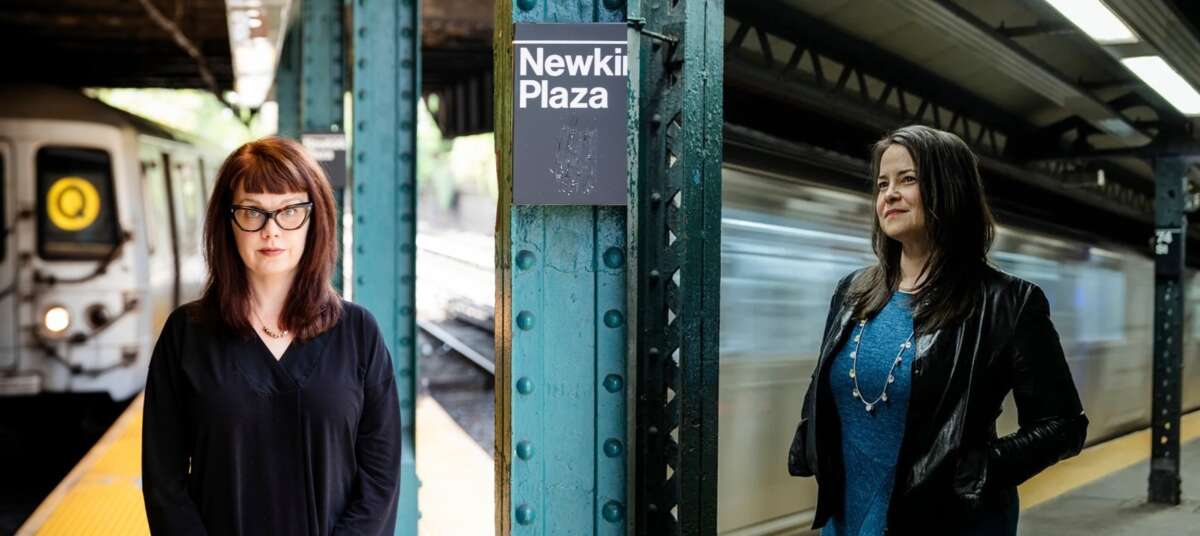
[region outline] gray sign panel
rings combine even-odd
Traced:
[[[321,166],[333,188],[345,188],[347,181],[346,150],[347,150],[346,138],[343,133],[314,132],[301,134],[301,143]]]
[[[628,55],[625,24],[520,24],[514,24],[513,181],[513,202],[517,204],[596,205],[627,205],[627,181],[626,160]]]

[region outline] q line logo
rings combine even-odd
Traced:
[[[49,219],[57,227],[65,231],[78,231],[86,228],[96,221],[100,211],[100,197],[98,191],[88,180],[74,176],[58,178],[51,186],[46,196],[46,208]]]

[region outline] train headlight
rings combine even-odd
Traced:
[[[65,334],[71,323],[69,311],[65,307],[59,306],[53,306],[46,310],[43,316],[43,326],[48,333],[56,336]]]

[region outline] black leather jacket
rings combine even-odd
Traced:
[[[982,302],[960,326],[917,336],[917,353],[912,366],[911,395],[888,514],[888,534],[954,533],[954,527],[969,521],[982,507],[995,508],[1015,496],[1012,488],[1051,465],[1081,451],[1088,423],[1050,316],[1048,301],[1039,286],[989,267],[981,281]],[[864,270],[858,270],[841,280],[831,302],[818,361],[803,405],[802,416],[789,452],[788,469],[793,476],[816,476],[819,486],[814,528],[822,527],[832,514],[841,511],[844,491],[839,419],[830,393],[828,375],[829,364],[852,329],[852,305],[843,300],[851,280]],[[1017,404],[1019,431],[1001,438],[996,437],[995,420],[1000,415],[1002,402],[1011,390]]]

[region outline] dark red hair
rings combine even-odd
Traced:
[[[291,331],[299,341],[310,339],[335,325],[342,314],[340,298],[329,282],[336,259],[336,213],[332,191],[328,180],[318,164],[298,142],[278,137],[267,137],[241,145],[226,159],[220,168],[207,211],[204,230],[205,256],[209,270],[207,286],[200,302],[205,318],[230,331],[245,337],[255,332],[250,320],[250,292],[246,267],[237,249],[230,210],[235,192],[240,188],[246,193],[283,193],[306,192],[313,205],[309,219],[305,249],[279,319],[279,328]]]

